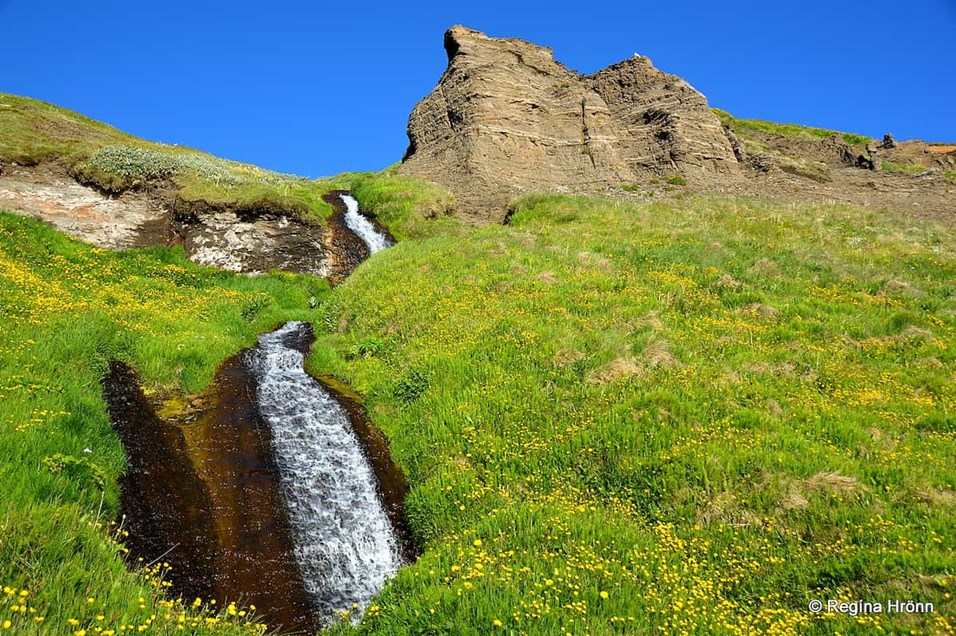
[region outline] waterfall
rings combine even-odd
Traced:
[[[368,247],[371,255],[390,246],[391,242],[383,233],[378,230],[370,220],[360,213],[358,201],[352,196],[348,194],[341,194],[340,197],[345,204],[347,209],[344,219],[349,229],[362,239]]]
[[[313,378],[304,371],[304,355],[293,346],[305,323],[291,322],[276,331],[259,337],[258,346],[248,352],[248,364],[258,378],[258,401],[260,413],[271,428],[276,461],[293,531],[294,550],[308,590],[326,621],[338,610],[351,610],[357,602],[356,618],[401,564],[399,545],[377,492],[375,476],[343,407]]]

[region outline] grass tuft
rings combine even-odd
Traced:
[[[881,164],[882,170],[889,173],[894,173],[912,175],[916,175],[925,171],[926,167],[921,165],[904,163],[898,163],[887,161],[882,161]]]

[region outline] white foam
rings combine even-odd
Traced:
[[[325,620],[331,619],[339,610],[352,610],[356,619],[370,600],[401,565],[399,546],[377,492],[374,474],[344,409],[318,382],[303,370],[304,355],[286,344],[287,338],[305,326],[299,322],[291,322],[274,332],[260,336],[258,346],[250,351],[248,362],[258,378],[258,403],[261,414],[271,428],[277,464],[292,526],[296,557],[308,588]],[[353,610],[352,603],[358,603],[358,611]]]
[[[340,197],[348,208],[344,218],[347,227],[364,241],[372,254],[388,247],[392,244],[387,237],[375,228],[374,224],[361,214],[358,201],[349,194],[341,194]]]

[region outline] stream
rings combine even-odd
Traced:
[[[347,211],[344,217],[345,222],[349,229],[359,237],[368,248],[371,255],[386,248],[392,244],[388,237],[373,224],[367,217],[360,213],[358,201],[351,194],[340,194],[339,196],[346,206]]]
[[[164,416],[144,394],[134,369],[114,360],[102,384],[112,426],[123,442],[129,466],[120,481],[122,521],[132,564],[168,561],[172,597],[216,599],[220,606],[232,601],[253,605],[270,628],[280,627],[284,633],[308,633],[334,622],[345,609],[355,621],[400,566],[416,558],[415,550],[404,523],[404,501],[408,488],[401,470],[392,462],[384,435],[370,424],[358,397],[329,381],[312,378],[303,368],[314,338],[310,323],[291,322],[260,336],[256,345],[237,354],[221,365],[210,389],[189,407]],[[359,212],[357,201],[346,193],[338,193],[347,210],[340,217],[358,244],[367,247],[366,257],[392,244],[392,240]]]
[[[305,324],[291,321],[274,332],[260,336],[258,346],[247,353],[250,366],[258,378],[258,410],[271,428],[276,461],[291,525],[296,558],[306,586],[323,618],[332,618],[336,610],[350,609],[355,602],[360,612],[402,564],[399,543],[378,494],[371,464],[366,458],[346,411],[323,386],[304,371],[304,355],[294,344]]]

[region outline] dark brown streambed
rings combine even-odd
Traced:
[[[365,260],[370,256],[370,250],[367,244],[349,228],[345,220],[347,209],[346,205],[340,196],[350,194],[346,191],[334,190],[323,196],[323,200],[330,204],[334,210],[327,224],[327,231],[325,236],[326,248],[329,254],[329,271],[328,278],[331,284],[335,285],[341,282],[346,278]],[[374,218],[367,215],[366,216],[378,232],[385,236],[392,244],[396,241],[389,231]]]
[[[188,422],[164,422],[141,390],[135,373],[126,365],[114,361],[103,384],[112,424],[121,438],[128,458],[128,469],[121,481],[121,507],[131,555],[145,563],[160,561],[170,562],[173,593],[189,601],[196,597],[253,604],[271,626],[312,632],[328,619],[310,593],[293,551],[296,542],[286,503],[287,493],[278,475],[272,431],[259,412],[256,377],[243,352],[226,361],[219,370],[207,398],[208,407]],[[384,437],[370,425],[357,399],[342,396],[326,382],[325,386],[349,412],[354,430],[375,473],[379,494],[406,560],[414,558],[414,550],[404,526],[402,512],[407,488],[403,475],[389,458]],[[310,329],[299,330],[290,346],[305,354],[314,340]]]

